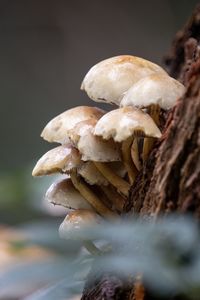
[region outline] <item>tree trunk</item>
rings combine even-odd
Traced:
[[[170,213],[171,211],[188,212],[192,212],[196,217],[200,218],[200,109],[200,48],[199,44],[200,40],[200,5],[195,10],[193,15],[183,29],[176,36],[173,42],[171,52],[165,59],[166,66],[170,75],[178,79],[184,83],[187,89],[185,94],[182,98],[178,100],[177,105],[168,114],[164,128],[164,133],[162,138],[155,146],[150,156],[131,189],[130,196],[125,207],[126,212],[138,213],[142,216],[156,216],[162,213]],[[150,295],[144,295],[144,290],[138,282],[133,289],[124,285],[122,280],[112,275],[105,274],[100,278],[90,281],[89,277],[81,300],[90,300],[133,299],[137,300],[144,299],[151,299]]]

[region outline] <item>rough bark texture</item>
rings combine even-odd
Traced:
[[[139,174],[131,190],[130,196],[125,208],[126,212],[138,213],[143,216],[155,216],[162,213],[168,213],[172,211],[188,212],[192,212],[195,216],[200,217],[200,118],[200,48],[199,44],[200,40],[200,6],[199,6],[183,29],[176,36],[173,42],[171,52],[165,59],[166,64],[170,75],[180,80],[186,85],[187,89],[183,98],[178,100],[177,104],[169,114],[165,125],[163,137],[155,146],[146,164]],[[86,300],[98,300],[102,299],[107,300],[121,299],[138,300],[143,299],[147,300],[154,299],[149,295],[144,295],[144,291],[142,287],[136,288],[125,287],[120,279],[113,276],[105,275],[97,280],[89,281],[85,288],[82,299]]]
[[[198,183],[200,168],[200,69],[199,45],[200,37],[200,6],[199,6],[183,30],[178,33],[173,43],[170,55],[165,59],[168,65],[170,74],[175,77],[176,76],[183,81],[187,88],[187,90],[183,98],[179,100],[173,110],[169,114],[162,139],[155,147],[150,156],[144,168],[139,175],[131,191],[131,195],[126,207],[126,211],[132,210],[143,215],[156,215],[162,212],[168,212],[173,210],[186,211],[193,211],[196,215],[200,216],[200,187]]]

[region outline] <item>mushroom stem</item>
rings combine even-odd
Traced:
[[[133,142],[133,138],[131,137],[126,140],[122,142],[122,158],[126,169],[128,173],[128,176],[130,184],[132,185],[135,180],[136,176],[138,172],[136,167],[134,163],[133,162],[131,155],[131,147]]]
[[[156,104],[153,104],[149,106],[148,111],[149,114],[159,128],[160,122],[160,106]]]
[[[141,169],[141,164],[139,156],[138,140],[137,138],[134,138],[131,148],[131,155],[133,162],[139,172]]]
[[[83,241],[83,245],[87,250],[88,252],[95,256],[99,256],[103,254],[103,252],[97,247],[96,246],[91,240],[85,240]]]
[[[144,139],[143,148],[143,161],[144,163],[147,159],[151,150],[152,150],[155,139],[153,138],[146,138]],[[160,122],[159,118],[160,112],[160,106],[155,104],[153,104],[148,107],[148,112],[151,117],[154,121],[159,128]]]
[[[116,217],[116,214],[109,209],[109,208],[105,206],[102,202],[96,195],[87,185],[77,174],[76,170],[72,170],[70,174],[71,179],[75,187],[80,193],[94,208],[100,215],[110,217]]]
[[[123,179],[115,173],[113,171],[106,163],[98,162],[95,161],[93,162],[97,168],[108,181],[115,187],[116,187],[117,191],[122,194],[128,197],[130,186],[130,184],[128,183]]]
[[[118,193],[117,192],[114,187],[113,188],[110,184],[109,186],[101,186],[101,188],[105,194],[106,196],[109,200],[119,212],[122,212],[125,202],[125,199]]]

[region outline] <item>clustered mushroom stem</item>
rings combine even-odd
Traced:
[[[148,109],[148,113],[154,121],[159,128],[160,122],[160,106],[156,104],[151,104],[153,105],[150,105]]]
[[[111,202],[119,212],[122,212],[125,202],[125,199],[118,193],[111,188],[111,186],[101,186],[102,191],[104,192],[106,196]]]
[[[138,172],[136,167],[132,159],[131,154],[131,147],[133,142],[133,138],[131,137],[124,141],[123,140],[122,147],[122,158],[126,169],[128,173],[128,175],[129,181],[131,185],[134,183],[136,176]]]
[[[156,104],[153,104],[148,107],[148,113],[154,121],[159,128],[160,122],[160,106]],[[151,150],[152,150],[155,139],[153,138],[145,138],[143,144],[143,161],[144,163],[147,159]]]
[[[91,240],[83,240],[83,245],[87,250],[89,253],[95,256],[99,256],[103,254],[103,252],[97,247],[96,246]]]
[[[113,171],[106,163],[98,162],[94,161],[94,163],[97,168],[106,179],[116,188],[118,192],[128,197],[129,192],[130,188],[130,184],[128,183],[114,172]]]
[[[92,190],[86,185],[82,179],[77,176],[77,174],[76,170],[72,170],[70,174],[71,179],[74,186],[80,193],[94,208],[99,214],[105,217],[116,217],[116,214],[109,209],[109,208],[105,206],[102,202]]]
[[[134,138],[131,148],[131,155],[133,162],[139,172],[141,169],[141,165],[139,155],[138,143],[138,139],[136,138]]]
[[[154,139],[152,138],[144,138],[143,147],[143,155],[142,153],[143,163],[147,160],[147,159],[149,155],[149,154],[153,147]]]

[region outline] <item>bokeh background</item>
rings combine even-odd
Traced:
[[[42,200],[45,190],[53,179],[52,178],[36,179],[31,178],[31,171],[37,159],[52,146],[48,144],[39,137],[42,129],[49,120],[63,111],[74,106],[83,104],[94,105],[80,89],[80,85],[83,77],[90,67],[102,59],[121,54],[131,54],[145,58],[161,64],[163,56],[168,52],[172,40],[175,34],[183,25],[198,2],[194,0],[153,0],[149,1],[133,0],[116,0],[86,1],[76,0],[71,1],[63,0],[0,0],[0,118],[1,122],[0,131],[0,224],[16,226],[21,226],[33,222],[44,221],[52,219],[57,221],[57,216],[64,213],[59,210],[53,210]]]

